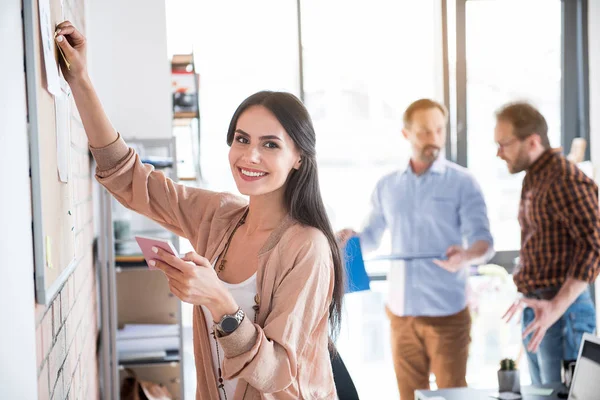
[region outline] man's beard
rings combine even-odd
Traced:
[[[425,145],[421,150],[419,156],[420,160],[427,163],[432,163],[438,158],[441,149],[439,147],[432,145]]]
[[[527,169],[531,164],[528,154],[522,149],[520,149],[514,161],[508,164],[508,169],[511,174],[516,174],[521,172]]]

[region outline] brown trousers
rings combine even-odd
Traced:
[[[391,345],[397,382],[401,400],[414,400],[414,390],[421,389],[429,389],[429,376],[431,372],[435,375],[438,388],[466,387],[466,368],[470,341],[471,319],[468,307],[456,314],[440,317],[399,317],[386,310],[391,323]]]

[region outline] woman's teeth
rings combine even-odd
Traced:
[[[242,174],[246,175],[244,176],[254,177],[258,177],[266,175],[266,173],[262,172],[253,172],[242,169],[241,170]]]

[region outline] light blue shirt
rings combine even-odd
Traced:
[[[440,157],[434,163],[427,172],[419,176],[415,175],[411,167],[387,175],[379,181],[372,196],[372,211],[360,236],[361,246],[364,252],[378,249],[383,233],[389,228],[391,232],[392,252],[403,254],[435,253],[443,255],[450,245],[470,245],[482,239],[493,245],[485,203],[480,187],[467,169]],[[388,306],[395,315],[428,316],[443,316],[457,313],[466,307],[466,280],[469,272],[466,268],[456,273],[449,272],[434,264],[432,258],[394,263],[390,272]]]

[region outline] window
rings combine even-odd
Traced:
[[[520,246],[520,229],[517,219],[518,208],[523,174],[510,175],[504,162],[495,156],[497,151],[493,136],[495,121],[494,113],[501,105],[518,100],[526,100],[537,106],[548,121],[550,142],[553,147],[560,147],[561,141],[561,0],[497,0],[493,1],[466,1],[466,23],[467,165],[478,181],[485,195],[496,251],[518,250]]]
[[[494,142],[495,111],[505,103],[521,100],[529,101],[540,110],[548,121],[550,142],[553,147],[561,146],[561,61],[562,12],[560,0],[495,0],[491,1],[465,1],[464,6],[464,51],[466,63],[464,87],[457,89],[466,91],[466,143],[457,147],[466,147],[466,165],[475,176],[482,189],[486,200],[491,229],[497,252],[511,252],[508,262],[520,247],[520,227],[517,219],[523,173],[512,176],[508,171],[505,162],[496,157],[497,148]],[[496,384],[495,374],[500,359],[507,357],[519,359],[523,385],[529,381],[527,361],[521,343],[521,327],[516,323],[506,324],[501,318],[516,296],[516,289],[509,275],[504,278],[472,277],[469,282],[471,309],[473,317],[472,339],[467,380],[471,386],[492,387]],[[460,38],[456,45],[460,52]]]
[[[231,172],[227,156],[229,149],[226,143],[227,128],[237,106],[250,95],[261,90],[281,90],[300,95],[300,83],[298,42],[297,5],[295,1],[267,0],[259,2],[193,2],[195,9],[187,11],[194,13],[194,49],[197,68],[200,74],[200,85],[199,96],[201,115],[200,129],[201,133],[200,154],[201,170],[207,186],[215,190],[237,191]]]
[[[540,108],[549,122],[551,145],[564,146],[566,134],[586,137],[586,93],[576,85],[586,81],[584,28],[577,28],[586,17],[586,0],[561,1],[557,0],[426,0],[406,2],[356,2],[304,0],[198,4],[185,0],[169,0],[168,4],[190,4],[177,10],[194,35],[194,49],[200,80],[201,133],[200,158],[207,188],[237,192],[227,162],[226,130],[235,108],[248,95],[262,89],[286,90],[302,97],[315,123],[321,190],[335,231],[345,227],[360,229],[369,211],[370,197],[377,181],[387,173],[407,165],[411,150],[401,134],[403,110],[415,99],[427,97],[446,102],[452,114],[447,157],[467,167],[475,174],[486,198],[497,251],[510,255],[501,264],[508,267],[518,248],[520,232],[516,217],[522,176],[510,176],[503,161],[497,159],[493,135],[495,109],[509,101],[527,99]],[[372,292],[347,295],[339,349],[361,396],[377,398],[398,398],[389,342],[389,323],[384,311],[387,282],[372,282]],[[518,357],[520,346],[520,327],[515,323],[506,325],[500,318],[516,292],[510,277],[475,277],[469,279],[470,301],[474,318],[467,382],[472,386],[492,388],[497,384],[496,373],[500,357]],[[372,262],[366,265],[371,274],[387,273],[389,264]],[[390,253],[389,237],[383,240],[379,253]],[[527,382],[525,357],[521,359],[523,385]],[[172,21],[176,34],[181,34],[182,23]]]
[[[586,34],[587,2],[583,0],[566,1],[554,0],[442,0],[444,19],[447,23],[446,94],[452,114],[452,140],[449,145],[453,160],[468,167],[480,184],[485,196],[497,253],[494,262],[510,269],[520,246],[520,229],[517,218],[523,174],[513,176],[508,173],[505,163],[497,158],[493,135],[495,120],[494,112],[505,103],[518,100],[527,100],[540,109],[548,121],[550,142],[553,147],[562,146],[567,153],[573,137],[589,138],[587,90],[587,49]],[[515,288],[510,278],[476,276],[469,279],[470,301],[473,318],[472,340],[467,380],[471,387],[493,387],[496,383],[494,375],[500,357],[520,357],[523,385],[528,381],[527,364],[520,341],[520,325],[514,324],[506,325],[500,318],[514,296]]]
[[[411,148],[401,135],[403,110],[413,101],[421,97],[442,98],[441,68],[438,72],[439,58],[439,22],[436,18],[436,2],[432,0],[408,3],[398,2],[361,2],[355,3],[306,0],[301,2],[304,99],[317,131],[317,147],[322,191],[335,229],[349,226],[359,229],[368,212],[371,193],[377,181],[385,174],[408,162]]]
[[[437,0],[405,2],[354,2],[303,0],[301,6],[304,100],[315,124],[321,189],[334,229],[352,227],[359,230],[369,211],[371,195],[377,181],[386,174],[408,164],[410,148],[401,133],[403,111],[413,100],[426,97],[442,100],[441,42],[440,13]],[[360,395],[378,399],[397,398],[397,388],[389,344],[389,323],[384,310],[387,282],[372,282],[372,292],[346,295],[343,327],[338,347]],[[380,262],[366,265],[369,272],[387,272],[389,264]],[[390,242],[384,238],[380,251],[389,254]]]

